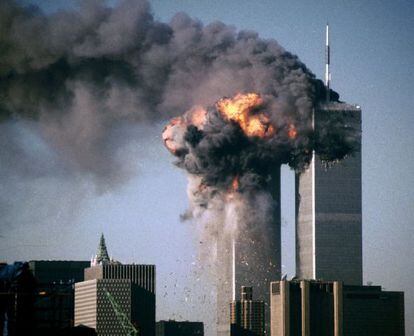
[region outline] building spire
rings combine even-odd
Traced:
[[[93,266],[110,263],[110,260],[107,249],[104,236],[102,232],[100,239],[96,256],[92,259],[91,265]]]

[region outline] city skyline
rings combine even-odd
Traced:
[[[407,112],[413,98],[407,93],[411,83],[409,63],[413,46],[409,39],[413,26],[407,21],[413,6],[400,1],[396,7],[351,4],[327,5],[322,2],[309,9],[314,15],[305,15],[300,3],[280,4],[279,13],[264,0],[255,10],[261,13],[267,8],[280,20],[272,26],[271,14],[263,14],[261,20],[247,14],[252,11],[250,5],[240,5],[238,17],[231,12],[236,8],[234,2],[214,9],[202,4],[197,6],[185,1],[176,4],[156,2],[152,3],[155,17],[167,22],[174,12],[183,10],[207,23],[217,19],[241,28],[256,30],[264,37],[277,39],[283,47],[297,54],[319,78],[323,78],[324,25],[328,17],[332,31],[332,57],[331,62],[332,86],[348,103],[357,103],[362,106],[363,142],[362,152],[363,164],[363,196],[364,284],[368,281],[384,285],[388,289],[406,291],[407,334],[412,328],[409,316],[413,309],[413,295],[408,286],[414,274],[409,258],[412,247],[408,238],[412,232],[412,180],[409,173],[413,164],[412,151],[413,135],[409,127],[414,115]],[[5,192],[15,191],[17,197],[1,204],[9,206],[4,225],[1,229],[1,255],[8,261],[31,259],[40,259],[55,255],[57,259],[89,259],[94,252],[96,238],[102,230],[107,234],[115,259],[160,264],[158,277],[166,279],[172,271],[176,283],[185,284],[179,274],[193,275],[192,264],[196,262],[193,234],[189,225],[180,223],[178,217],[186,208],[185,187],[186,183],[183,175],[169,165],[171,160],[162,147],[159,134],[162,127],[161,123],[151,128],[137,128],[132,132],[145,133],[149,136],[137,146],[136,140],[123,148],[131,158],[128,162],[134,169],[134,177],[115,191],[94,193],[96,186],[89,178],[79,175],[62,180],[45,175],[42,180],[29,180],[23,190],[27,193],[24,197],[9,184],[5,184]],[[282,200],[285,237],[283,250],[286,273],[294,276],[292,238],[292,197],[287,200]],[[49,150],[32,129],[23,122],[8,133],[20,137],[22,144],[29,154],[49,157]],[[166,306],[179,302],[188,307],[181,312],[189,314],[192,309],[188,302],[190,296],[183,288],[178,290],[175,298],[164,300]],[[292,175],[284,168],[282,186],[285,195],[292,192]],[[172,244],[152,245],[158,239],[166,241],[170,235],[162,232],[169,229],[174,238]],[[375,34],[380,27],[385,41],[382,46]],[[62,242],[73,242],[73,249],[61,249]],[[16,210],[21,200],[28,206],[19,214]],[[393,40],[393,32],[401,27],[400,40]],[[161,318],[169,318],[168,308],[161,308]],[[52,243],[41,240],[47,233],[52,237]],[[136,242],[132,250],[127,248],[125,241]],[[391,277],[383,273],[384,268],[399,277]],[[174,280],[165,282],[169,288],[174,289]],[[171,208],[165,209],[165,200],[171,200]],[[354,19],[355,28],[344,23]],[[144,158],[137,165],[133,156]],[[291,16],[293,30],[288,17],[293,11],[297,16]],[[33,232],[28,236],[26,232],[28,224]],[[157,299],[162,302],[163,288]],[[128,234],[117,232],[123,227]],[[33,224],[26,220],[30,213]],[[142,195],[138,190],[145,190],[148,194]],[[10,176],[5,168],[3,177]],[[47,1],[42,4],[48,11]],[[312,28],[304,30],[306,23]],[[159,254],[160,245],[165,252]],[[385,19],[386,13],[393,14]],[[81,234],[82,238],[73,240]]]

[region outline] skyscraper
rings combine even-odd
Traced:
[[[265,333],[265,307],[263,301],[257,301],[253,300],[253,291],[252,287],[241,286],[241,296],[240,300],[231,302],[230,307],[231,336],[263,336]]]
[[[179,321],[171,320],[165,321],[164,320],[156,322],[156,336],[204,336],[204,327],[203,322]]]
[[[310,165],[306,171],[296,175],[295,189],[296,207],[296,273],[299,278],[331,280],[340,280],[347,284],[362,285],[362,196],[361,173],[361,110],[359,106],[338,102],[330,101],[330,74],[329,70],[330,56],[328,28],[327,26],[326,61],[326,71],[327,101],[319,105],[314,111],[313,119],[315,132],[328,132],[330,123],[340,123],[344,129],[353,129],[354,142],[357,148],[350,156],[328,167],[319,156],[314,154]]]
[[[32,272],[30,271],[28,263],[16,262],[13,264],[0,263],[0,335],[18,336],[23,335],[31,335],[35,334],[34,304],[36,284]]]
[[[217,263],[217,320],[218,336],[229,336],[229,317],[228,302],[241,299],[235,289],[244,286],[254,287],[256,299],[264,302],[264,317],[266,330],[270,330],[267,321],[269,321],[269,288],[271,280],[280,278],[281,270],[281,219],[280,196],[280,167],[275,167],[268,189],[271,195],[273,204],[271,212],[267,215],[261,224],[248,221],[252,219],[245,218],[245,229],[241,230],[235,239],[225,232],[220,232],[218,240]]]
[[[45,260],[33,260],[29,262],[29,266],[37,282],[37,287],[35,299],[35,310],[36,330],[37,334],[56,333],[59,329],[72,327],[74,322],[74,283],[84,280],[84,269],[91,264],[87,261],[67,261]]]
[[[324,158],[314,154],[310,165],[306,171],[296,175],[296,273],[299,280],[271,282],[271,336],[351,336],[355,335],[378,336],[404,336],[404,292],[385,292],[378,286],[362,286],[362,216],[361,193],[361,107],[330,100],[329,41],[327,26],[326,101],[314,109],[313,123],[317,140],[319,133],[341,130],[346,134],[349,145],[355,147],[353,153],[341,161],[329,166],[324,162]],[[336,147],[335,140],[328,148],[335,151],[342,150],[342,145]]]
[[[155,265],[125,265],[109,259],[104,239],[102,235],[96,256],[92,259],[91,266],[85,270],[85,281],[75,284],[75,325],[83,324],[96,329],[98,335],[106,335],[110,336],[125,335],[126,328],[136,328],[141,336],[154,336],[155,332]]]
[[[345,285],[341,282],[311,281],[305,280],[295,281],[277,281],[271,283],[271,336],[308,336],[312,335],[325,336],[351,336],[355,335],[378,336],[404,336],[404,294],[400,292],[383,292],[380,286],[359,286]]]

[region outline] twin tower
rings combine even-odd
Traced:
[[[295,183],[296,267],[296,278],[330,281],[340,281],[348,285],[362,285],[362,199],[361,170],[361,153],[359,149],[351,155],[328,167],[315,153],[308,168],[304,172],[296,174]],[[217,294],[218,314],[218,335],[228,335],[228,304],[230,299],[237,300],[233,293],[242,286],[254,287],[255,299],[264,301],[266,321],[269,321],[269,294],[270,282],[281,279],[281,226],[280,189],[280,171],[278,167],[273,177],[272,190],[275,206],[274,213],[263,229],[268,242],[255,241],[255,237],[250,237],[248,232],[235,243],[236,248],[231,263],[228,258],[224,270],[228,269],[226,286],[219,286]],[[346,127],[352,127],[355,131],[356,141],[361,144],[361,108],[357,106],[336,102],[325,102],[314,109],[314,125],[315,129],[324,124],[327,118],[340,118]],[[233,296],[230,294],[230,282]],[[266,329],[269,330],[268,322]]]
[[[361,153],[361,110],[359,106],[330,101],[331,76],[330,66],[329,24],[326,24],[325,67],[326,102],[314,110],[314,126],[316,131],[328,120],[337,120],[342,121],[344,127],[353,129],[358,151],[329,168],[325,166],[318,156],[314,154],[309,168],[303,174],[297,174],[295,184],[296,221],[296,273],[298,278],[307,279],[338,280],[350,285],[362,285],[362,204]]]
[[[359,106],[330,100],[330,67],[329,26],[326,27],[326,65],[325,84],[327,89],[325,102],[319,104],[313,111],[313,126],[316,131],[323,128],[328,120],[337,120],[343,123],[343,127],[354,129],[354,140],[358,145],[358,151],[329,167],[314,153],[309,167],[303,172],[295,174],[296,278],[309,280],[340,281],[347,285],[362,285],[362,195],[361,172],[361,110]],[[235,294],[241,286],[253,287],[256,299],[265,302],[266,328],[269,332],[270,282],[281,279],[281,212],[280,167],[275,167],[270,190],[274,201],[274,208],[265,224],[260,227],[261,233],[253,232],[240,232],[232,248],[224,236],[218,243],[220,277],[217,286],[217,325],[218,335],[229,335],[229,301],[238,299]]]
[[[327,100],[313,110],[314,126],[316,130],[326,124],[327,119],[341,120],[343,126],[353,128],[355,140],[359,145],[359,149],[351,155],[328,167],[314,152],[310,165],[304,172],[296,174],[295,183],[296,278],[330,281],[341,281],[347,285],[362,285],[363,278],[362,255],[362,197],[361,168],[361,111],[360,106],[331,101]],[[264,301],[266,321],[269,322],[269,294],[270,282],[281,279],[281,248],[280,167],[275,170],[272,185],[272,194],[275,206],[271,217],[262,229],[267,242],[258,241],[248,232],[237,241],[231,267],[230,259],[225,260],[224,275],[226,286],[219,285],[217,293],[218,315],[218,335],[228,335],[228,299],[236,300],[234,293],[242,286],[253,286],[256,299]],[[269,330],[269,326],[266,322],[266,329]],[[230,293],[229,283],[233,294]]]

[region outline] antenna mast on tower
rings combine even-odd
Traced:
[[[329,102],[330,100],[330,82],[331,78],[330,69],[330,55],[329,36],[329,25],[327,22],[326,27],[326,37],[325,56],[325,76],[326,96],[326,101]]]

